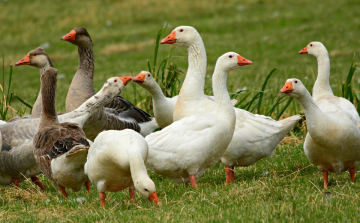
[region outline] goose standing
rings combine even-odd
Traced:
[[[116,192],[129,187],[129,192],[132,202],[135,202],[135,188],[145,197],[149,199],[152,202],[160,203],[159,202],[154,182],[149,177],[145,166],[145,162],[148,155],[148,145],[144,138],[138,133],[130,129],[126,129],[121,131],[112,130],[101,132],[96,138],[93,144],[91,145],[85,165],[85,172],[88,176],[91,182],[96,185],[99,192],[100,202],[102,207],[105,207],[105,192],[107,191]]]
[[[339,108],[348,113],[360,123],[359,115],[354,105],[349,101],[344,98],[334,96],[334,95],[329,82],[330,72],[330,61],[328,52],[325,46],[320,42],[313,41],[315,42],[310,42],[307,46],[300,51],[299,54],[309,54],[314,56],[317,58],[318,66],[318,75],[313,88],[313,92],[312,96],[315,102],[323,112],[331,112],[335,111]]]
[[[222,163],[225,165],[226,179],[227,184],[235,180],[234,171],[234,166],[248,166],[265,157],[271,156],[277,145],[283,137],[287,135],[294,125],[300,120],[300,116],[293,116],[281,121],[276,121],[267,116],[259,115],[255,115],[242,109],[234,108],[236,116],[235,132],[232,140],[228,148],[221,159]],[[170,34],[161,41],[162,44],[172,44],[187,47],[188,53],[188,70],[176,104],[173,117],[174,121],[196,114],[205,114],[213,110],[216,104],[205,95],[203,89],[204,89],[206,70],[206,51],[201,37],[195,28],[188,26],[179,26],[173,30]],[[238,64],[242,66],[253,63],[245,59]]]
[[[355,175],[355,170],[359,163],[360,159],[360,133],[359,124],[356,119],[351,116],[348,112],[343,110],[340,106],[332,105],[331,111],[320,108],[300,80],[296,79],[288,79],[280,92],[285,93],[299,102],[303,108],[306,116],[308,132],[305,139],[304,148],[305,154],[311,163],[313,164],[322,172],[324,181],[324,187],[326,190],[328,183],[328,171],[334,172],[339,174],[349,169],[351,180],[353,183]]]
[[[17,62],[16,62],[15,66],[26,65],[30,65],[39,68],[40,73],[40,77],[44,74],[49,67],[53,67],[53,65],[48,55],[42,48],[39,47],[35,49],[30,51],[25,57]],[[36,100],[33,106],[32,112],[31,115],[32,118],[39,118],[41,113],[42,107],[41,92],[39,92]]]
[[[230,52],[221,56],[217,61],[213,77],[213,89],[216,102],[216,107],[206,114],[195,114],[175,122],[160,131],[151,134],[145,138],[149,146],[149,153],[147,161],[147,167],[159,174],[168,177],[174,181],[179,183],[190,180],[193,187],[198,188],[196,180],[203,174],[205,170],[214,166],[219,160],[231,141],[235,125],[235,113],[226,88],[226,81],[228,72],[239,67],[244,58],[236,53]]]
[[[42,173],[41,172],[35,160],[33,149],[33,139],[36,132],[37,132],[40,120],[39,118],[31,118],[23,119],[21,118],[0,126],[0,131],[3,138],[2,149],[0,153],[0,184],[5,185],[13,183],[17,186],[22,181],[29,176],[40,188],[45,189],[36,176],[36,175]],[[102,106],[111,102],[111,100],[119,94],[127,83],[131,80],[131,77],[123,77],[121,78],[109,78],[106,82],[101,90],[95,95],[82,104],[79,108],[71,112],[64,114],[58,116],[59,122],[70,122],[75,123],[82,127],[87,119],[89,118],[96,109],[103,109]]]
[[[158,127],[155,120],[146,112],[136,107],[131,103],[125,99],[119,96],[103,111],[99,111],[85,123],[84,130],[88,138],[92,140],[102,131],[111,129],[118,130],[129,128],[139,132],[144,136],[148,135]],[[66,111],[68,112],[75,109],[95,93],[93,86],[94,62],[93,44],[90,36],[86,29],[77,27],[61,38],[61,40],[67,41],[77,46],[78,46],[79,62],[78,69],[70,85],[66,100]]]

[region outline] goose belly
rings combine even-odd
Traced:
[[[86,151],[80,152],[75,155],[67,156],[65,154],[52,160],[51,165],[52,176],[55,181],[60,185],[65,187],[70,188],[74,191],[79,191],[81,187],[88,179],[87,175],[85,175],[84,170],[84,165],[86,161],[87,157],[87,149]]]

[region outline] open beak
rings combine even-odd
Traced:
[[[237,56],[238,60],[238,65],[240,66],[251,65],[252,63],[253,62],[239,55]]]
[[[175,31],[172,31],[168,36],[161,40],[161,44],[173,44],[177,41]]]
[[[134,76],[132,80],[137,83],[141,84],[145,82],[145,74],[143,73],[138,74],[135,78]]]
[[[288,94],[292,93],[293,89],[292,83],[291,81],[287,81],[283,87],[280,91],[280,93],[283,93]]]
[[[73,43],[75,40],[76,35],[76,31],[72,30],[69,32],[69,33],[61,37],[61,40],[67,41]]]
[[[307,51],[308,47],[307,45],[306,47],[302,49],[299,53],[300,54],[308,54],[308,49]]]
[[[125,77],[119,77],[122,81],[124,84],[125,87],[132,79],[132,76],[127,76]]]
[[[157,192],[154,192],[150,194],[149,198],[148,198],[150,202],[154,202],[158,204],[159,204],[159,199],[157,195]]]
[[[16,63],[15,65],[17,66],[22,65],[30,65],[30,58],[28,53],[24,58],[17,62]]]

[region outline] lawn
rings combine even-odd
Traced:
[[[341,95],[343,83],[346,79],[351,63],[358,64],[360,49],[360,31],[359,2],[355,0],[337,0],[321,1],[301,0],[277,1],[273,0],[177,1],[153,0],[125,1],[23,1],[2,0],[0,4],[0,53],[3,57],[5,74],[9,73],[10,65],[21,59],[32,49],[42,46],[49,55],[59,72],[56,107],[59,112],[65,112],[65,97],[72,78],[77,69],[78,62],[77,47],[59,38],[75,27],[86,27],[92,38],[95,55],[95,70],[94,81],[95,89],[99,90],[109,77],[116,76],[136,75],[143,70],[148,70],[147,61],[153,64],[155,40],[158,31],[167,24],[163,38],[179,25],[189,25],[195,27],[202,36],[207,52],[208,63],[205,92],[211,93],[211,77],[217,58],[225,52],[233,51],[253,61],[253,65],[243,67],[232,72],[228,78],[228,89],[231,94],[240,89],[246,89],[254,94],[260,90],[267,76],[273,68],[277,68],[266,86],[263,101],[263,114],[275,102],[286,79],[293,77],[300,78],[310,91],[317,76],[317,62],[313,56],[297,54],[311,41],[321,41],[328,49],[331,62],[331,73],[330,82],[335,95]],[[323,190],[321,173],[305,157],[302,145],[306,129],[299,125],[278,147],[271,158],[264,159],[249,167],[236,169],[237,182],[228,186],[224,185],[225,176],[222,165],[218,165],[205,173],[199,181],[199,190],[175,184],[157,175],[152,174],[162,205],[158,207],[137,194],[136,203],[131,205],[128,192],[108,193],[106,210],[101,210],[96,189],[92,184],[92,195],[87,195],[85,188],[80,193],[70,193],[69,200],[64,200],[58,189],[46,179],[42,178],[48,190],[42,193],[29,182],[21,183],[19,191],[10,186],[0,186],[1,202],[0,221],[97,221],[101,222],[116,221],[176,221],[196,222],[211,221],[215,222],[256,221],[297,221],[315,222],[322,221],[357,221],[360,216],[358,210],[360,189],[358,179],[352,185],[348,172],[338,175],[330,174],[329,190]],[[33,66],[13,67],[11,91],[30,104],[34,103],[39,87],[39,71]],[[121,95],[144,109],[149,106],[143,101],[149,95],[134,83],[130,83]],[[182,72],[177,86],[181,86],[187,67],[187,50],[178,46],[170,59]],[[283,116],[304,113],[298,103],[292,101]],[[160,44],[157,64],[166,57],[172,46]],[[360,89],[360,78],[356,69],[352,83],[353,90]],[[14,100],[12,107],[19,108],[20,102]],[[282,104],[276,110],[273,117],[281,110]],[[238,100],[247,93],[239,94]]]

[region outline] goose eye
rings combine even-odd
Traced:
[[[310,44],[310,47],[314,46],[312,45],[314,44]]]
[[[145,188],[144,190],[147,191],[149,190]]]
[[[36,56],[38,54],[34,54],[31,56]]]
[[[299,81],[295,80],[295,84],[297,84],[297,82]]]
[[[182,32],[185,30],[181,29],[178,31]]]
[[[117,79],[115,79],[114,81],[116,84],[117,80]]]
[[[148,74],[148,77],[150,77],[150,74]]]
[[[229,54],[229,58],[232,58],[234,56],[230,55]]]

